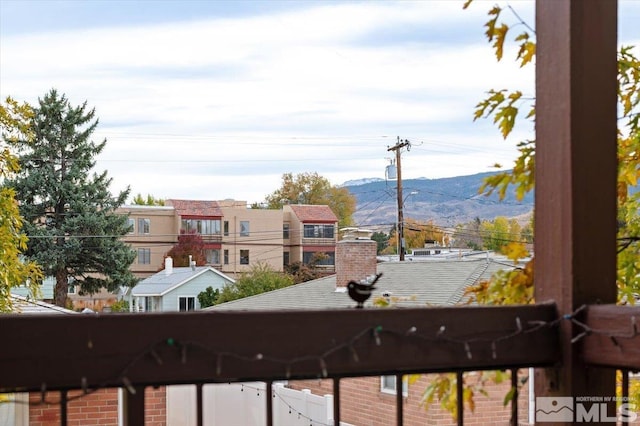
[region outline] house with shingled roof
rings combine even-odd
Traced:
[[[143,280],[131,289],[123,289],[122,297],[129,302],[131,312],[167,312],[176,311],[183,312],[201,309],[197,295],[212,286],[213,290],[220,290],[226,285],[235,281],[216,269],[209,266],[173,267],[172,258],[168,257],[165,260],[165,269]]]
[[[284,249],[284,265],[299,262],[307,264],[312,262],[315,255],[320,254],[324,255],[316,265],[333,272],[335,265],[335,252],[336,248],[338,219],[329,206],[323,205],[283,205],[284,220],[283,227]]]

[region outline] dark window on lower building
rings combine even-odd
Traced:
[[[303,264],[309,264],[313,262],[311,261],[317,260],[315,265],[331,266],[335,266],[335,252],[303,252]],[[315,256],[313,255],[321,254],[325,256]]]
[[[240,264],[244,265],[248,265],[249,263],[249,250],[240,250]]]

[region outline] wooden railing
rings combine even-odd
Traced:
[[[205,312],[162,314],[125,314],[58,316],[5,315],[0,317],[0,334],[4,343],[0,355],[0,392],[28,391],[35,392],[80,389],[86,392],[107,387],[127,388],[127,424],[144,424],[144,387],[175,384],[197,384],[253,381],[263,381],[269,384],[276,380],[322,378],[334,378],[334,417],[337,425],[340,418],[339,380],[346,377],[396,375],[400,378],[403,374],[496,369],[516,371],[520,368],[557,366],[560,361],[559,324],[569,322],[576,328],[575,345],[580,345],[583,356],[590,364],[640,370],[640,346],[635,319],[640,317],[640,307],[591,306],[574,313],[558,313],[554,304],[504,307],[471,307],[404,309],[384,309],[278,312]],[[398,425],[403,424],[402,404],[398,404]],[[272,415],[268,402],[268,425]]]

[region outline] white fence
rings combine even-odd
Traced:
[[[251,383],[213,384],[203,386],[203,424],[210,426],[218,425],[231,426],[262,426],[266,424],[266,397],[265,382],[252,382]],[[333,425],[333,395],[317,396],[307,390],[299,391],[285,388],[283,384],[275,384],[273,388],[273,425],[278,426],[312,426]],[[196,424],[196,387],[193,385],[167,386],[167,426],[187,426]],[[349,426],[342,421],[340,425]]]
[[[0,394],[0,426],[27,426],[29,417],[28,393],[17,393],[13,394]]]

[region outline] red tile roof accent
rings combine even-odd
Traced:
[[[301,222],[323,222],[328,223],[338,222],[338,219],[329,206],[323,205],[290,205],[293,212]]]
[[[223,213],[218,204],[217,201],[195,200],[187,200],[167,199],[166,204],[174,207],[177,213],[181,216],[195,216],[218,217],[222,217]]]

